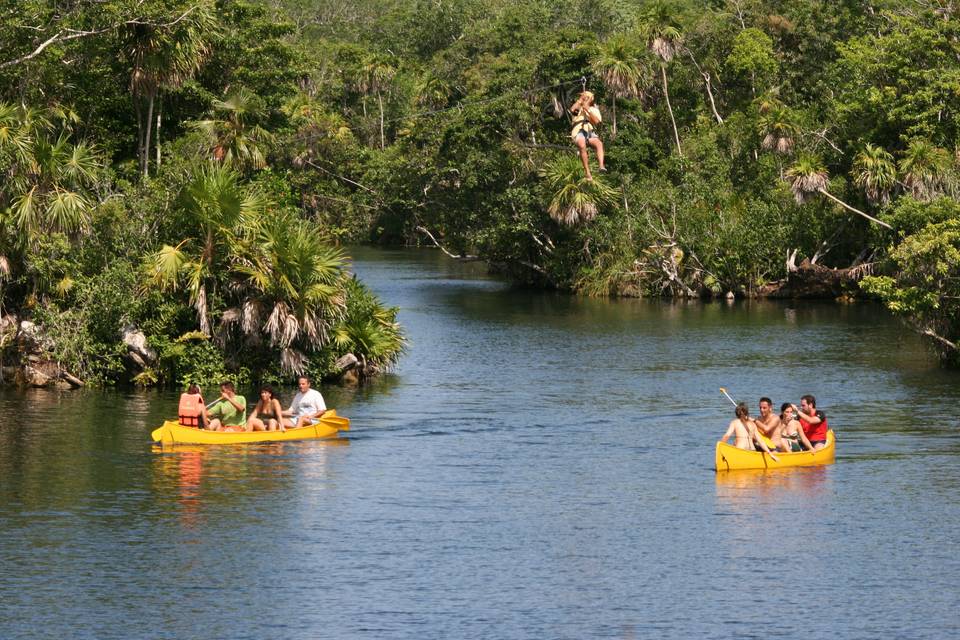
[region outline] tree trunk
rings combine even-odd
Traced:
[[[149,97],[148,110],[146,117],[146,126],[144,138],[144,148],[141,167],[143,178],[149,177],[149,165],[153,115],[156,92],[151,90]]]
[[[160,140],[162,116],[162,105],[159,105],[158,108],[156,122],[156,134],[155,138],[156,158],[156,165],[158,172],[161,164],[161,147]]]
[[[611,139],[616,137],[617,133],[617,121],[616,98],[616,93],[612,97],[612,115],[613,113],[612,122],[612,126]]]
[[[818,192],[838,204],[850,211],[855,213],[875,223],[890,229],[893,229],[890,225],[863,212],[847,204],[834,196],[824,189],[820,188]]]
[[[384,111],[383,107],[382,96],[378,90],[377,95],[378,100],[380,115],[380,128],[381,150],[385,149],[384,126]]]
[[[662,78],[665,98],[671,120],[672,125],[679,157],[682,157],[682,151],[678,131],[669,97],[667,78],[665,65],[661,63]]]
[[[724,122],[717,110],[711,86],[711,75],[707,72],[701,72],[704,78],[709,99],[712,111],[719,124],[723,124]]]
[[[138,96],[134,95],[133,98],[134,105],[138,128],[137,148],[138,168],[142,173],[143,143],[144,126],[141,101]]]

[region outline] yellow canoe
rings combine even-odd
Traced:
[[[727,443],[717,442],[715,457],[715,471],[722,471],[748,469],[775,469],[793,467],[832,464],[835,460],[835,436],[833,430],[828,430],[826,446],[820,450],[789,453],[776,453],[778,461],[773,460],[767,453],[739,449]]]
[[[349,419],[337,415],[335,410],[330,409],[321,417],[317,424],[283,431],[229,432],[218,432],[183,426],[175,421],[165,421],[163,425],[151,433],[152,440],[164,445],[183,444],[238,444],[285,441],[328,438],[336,436],[341,431],[349,430]]]

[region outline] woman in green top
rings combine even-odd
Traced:
[[[226,381],[220,385],[220,399],[207,411],[208,421],[208,429],[216,431],[223,431],[228,432],[245,430],[246,416],[246,401],[244,397],[236,394],[233,382]]]

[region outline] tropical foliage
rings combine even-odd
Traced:
[[[960,218],[954,218],[947,221],[928,225],[918,232],[906,238],[889,256],[896,267],[895,276],[877,276],[865,278],[863,284],[866,290],[879,296],[890,310],[905,317],[925,337],[947,362],[960,365],[960,327],[957,320],[960,315]]]
[[[802,260],[890,278],[897,288],[917,287],[936,297],[949,281],[898,276],[949,263],[949,243],[931,241],[930,228],[945,232],[959,188],[960,32],[954,4],[887,1],[866,4],[803,0],[588,2],[573,8],[544,0],[356,1],[348,3],[149,0],[119,0],[61,5],[15,0],[0,33],[0,148],[4,309],[52,316],[85,297],[93,277],[120,259],[135,288],[123,319],[148,328],[160,352],[178,354],[188,333],[221,358],[207,370],[326,368],[342,348],[361,351],[368,362],[392,361],[368,341],[387,325],[364,311],[351,322],[353,282],[330,246],[342,241],[439,246],[450,255],[478,257],[515,282],[606,295],[754,295],[778,286]],[[569,137],[568,107],[584,88],[596,94],[609,171],[585,181]],[[156,367],[158,380],[183,374],[165,363]],[[949,341],[955,334],[937,323],[922,325]]]

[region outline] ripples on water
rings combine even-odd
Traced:
[[[175,393],[0,392],[0,479],[0,637],[449,638],[624,638],[671,637],[943,638],[957,636],[960,570],[954,549],[958,520],[958,375],[940,370],[913,336],[874,307],[761,303],[715,304],[595,300],[511,289],[464,266],[420,252],[363,252],[355,268],[389,305],[398,305],[412,344],[398,371],[359,390],[323,387],[329,402],[355,421],[349,436],[334,441],[227,447],[152,449],[147,434],[175,409]],[[712,443],[733,416],[719,386],[754,405],[762,393],[779,402],[813,391],[841,436],[836,466],[774,473],[713,473]]]

